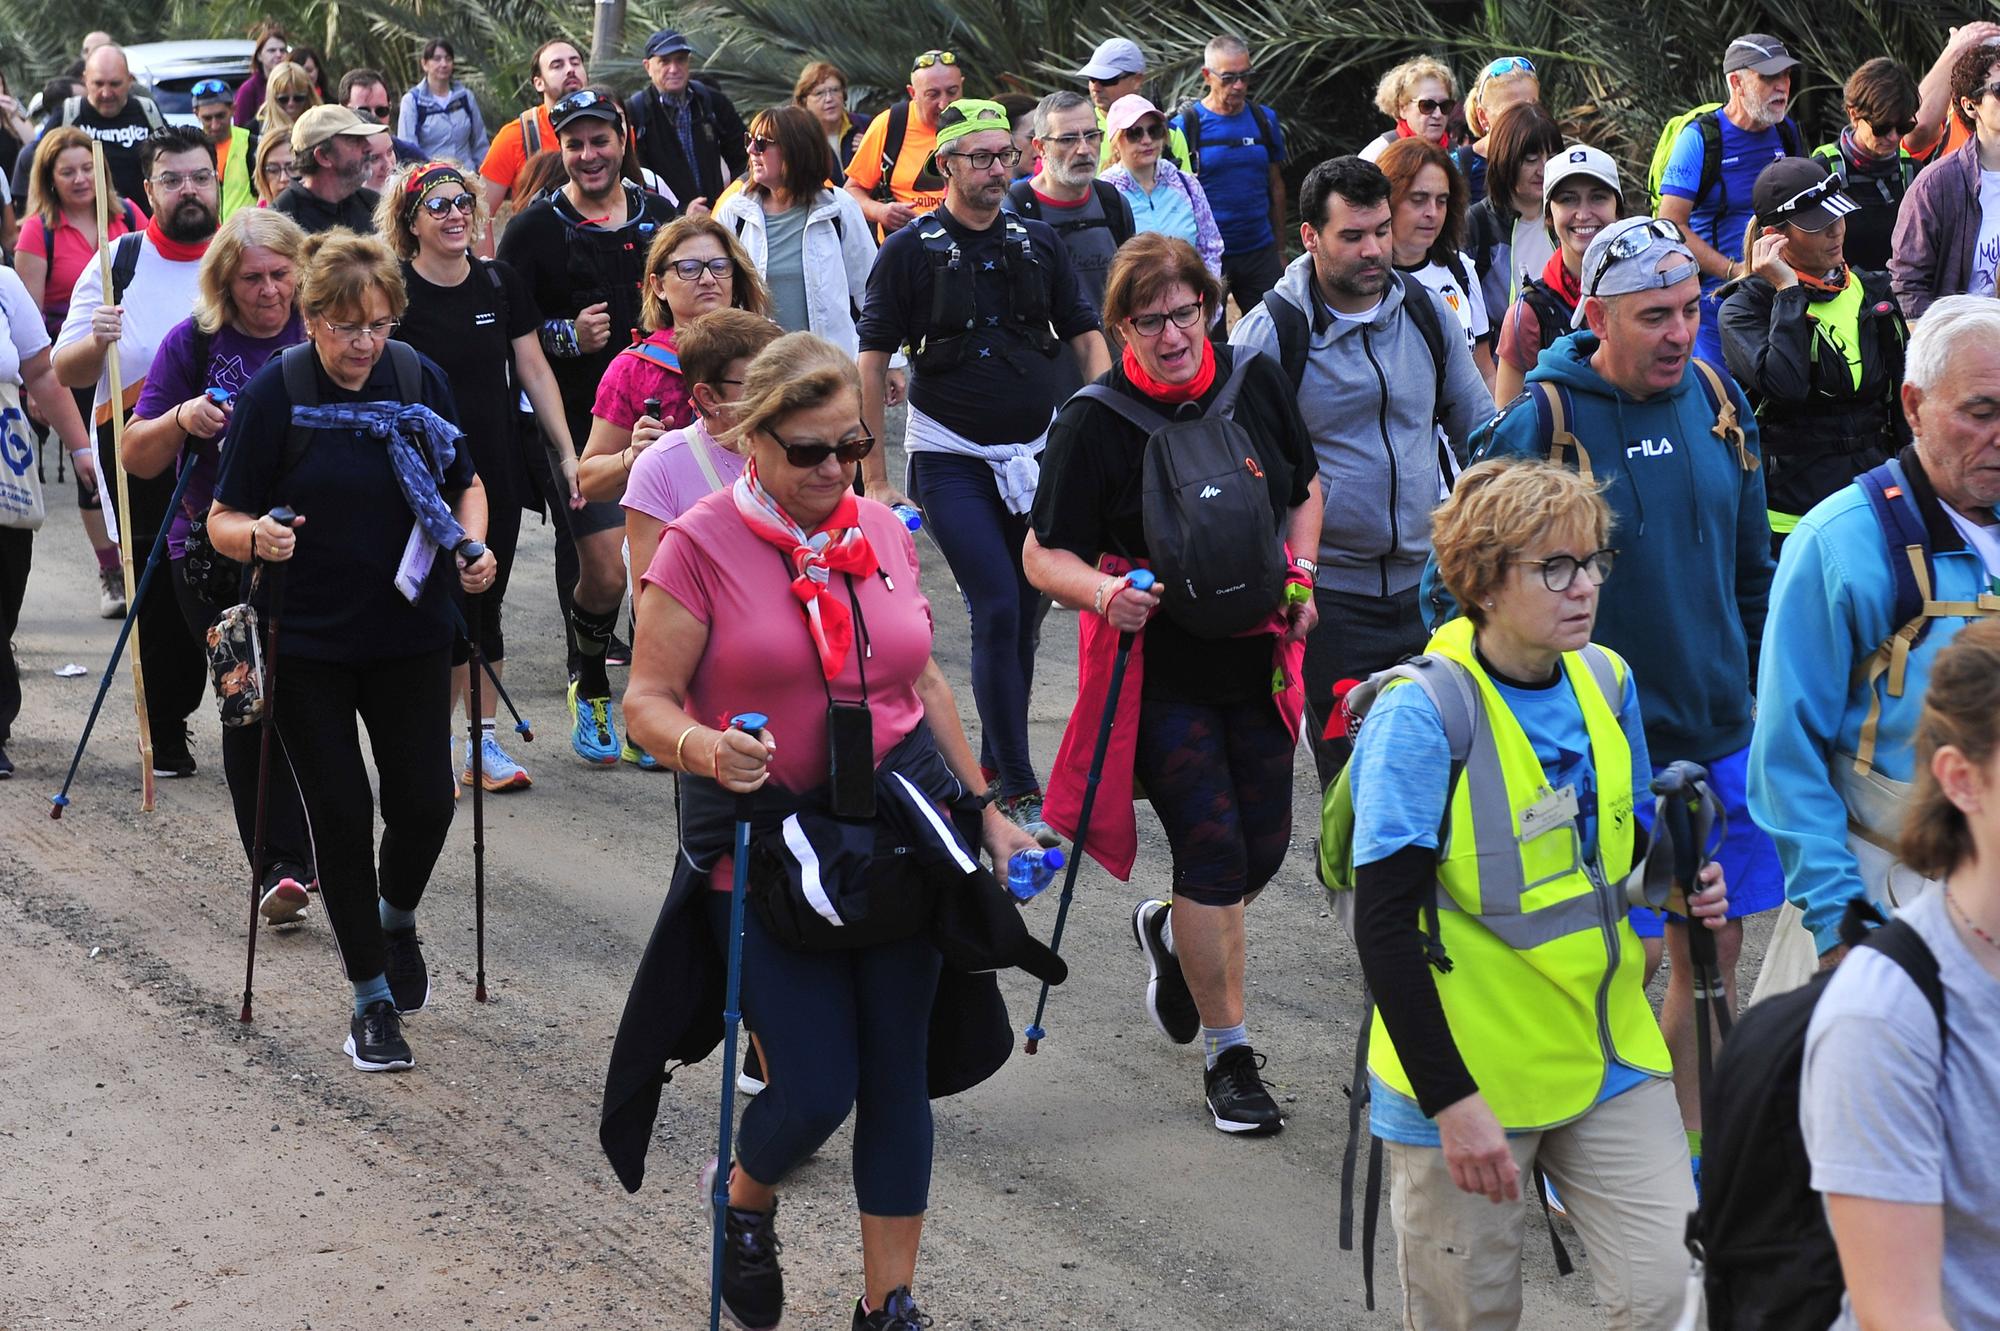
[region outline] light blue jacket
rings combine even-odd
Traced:
[[[1848,837],[1848,809],[1838,789],[1838,769],[1852,765],[1870,704],[1869,689],[1855,675],[1894,629],[1895,591],[1887,541],[1858,482],[1816,504],[1787,539],[1772,588],[1758,681],[1758,708],[1746,783],[1751,814],[1779,848],[1789,900],[1799,907],[1821,953],[1838,944],[1838,927],[1847,901],[1866,892]],[[1881,776],[1902,783],[1913,779],[1913,735],[1934,657],[1970,619],[1934,619],[1909,658],[1903,695],[1887,697],[1885,679],[1872,687],[1882,702],[1873,761]],[[1943,512],[1910,447],[1891,463],[1906,495],[1915,497],[1929,533],[1937,599],[1971,601],[1991,588],[1984,566]]]

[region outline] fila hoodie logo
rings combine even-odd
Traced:
[[[1629,446],[1626,451],[1627,458],[1638,457],[1662,457],[1672,455],[1675,450],[1671,441],[1666,439],[1643,439]]]

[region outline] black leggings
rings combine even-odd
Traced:
[[[496,558],[496,574],[488,591],[469,598],[454,590],[470,631],[478,634],[482,655],[490,662],[498,663],[507,659],[502,624],[503,605],[517,549],[523,517],[515,470],[521,464],[505,440],[500,447],[489,449],[473,446],[476,469],[487,492],[488,525],[484,543]],[[470,654],[462,641],[453,646],[452,664],[467,664]],[[532,424],[520,422],[518,416],[510,416],[510,421],[519,425],[528,437],[534,437]]]
[[[18,716],[22,703],[17,662],[13,654],[12,639],[17,628],[32,563],[34,532],[26,529],[0,528],[0,747],[11,738],[11,725]]]
[[[1220,705],[1164,701],[1144,699],[1136,739],[1134,769],[1166,832],[1173,857],[1173,893],[1200,905],[1232,906],[1270,882],[1283,860],[1291,834],[1294,742],[1270,700]]]
[[[312,860],[305,816],[295,777],[281,740],[273,745],[273,763],[268,789],[266,817],[267,863],[283,865],[308,874]],[[259,726],[222,726],[221,747],[226,782],[231,795],[239,835],[247,860],[254,854],[256,797],[261,745]],[[184,561],[176,558],[170,565],[174,595],[189,632],[205,643],[208,628],[219,612],[197,595],[187,580]]]
[[[139,608],[137,624],[149,722],[158,749],[160,736],[171,736],[168,748],[182,744],[186,721],[201,704],[209,689],[205,644],[191,631],[169,584],[168,570],[160,568]],[[167,525],[176,478],[171,469],[154,479],[129,478],[128,492],[132,531],[121,531],[121,542],[132,552],[135,590],[157,534]],[[98,432],[98,452],[103,476],[111,478],[105,495],[116,497],[116,451],[107,427]]]
[[[455,784],[450,765],[450,650],[380,662],[342,663],[281,656],[277,663],[277,729],[293,761],[316,845],[322,898],[350,981],[365,981],[384,973],[384,947],[377,896],[402,910],[417,908],[452,824]],[[378,868],[374,853],[374,801],[356,720],[366,725],[381,789],[382,833]]]

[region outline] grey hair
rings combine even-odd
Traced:
[[[1049,136],[1054,115],[1079,108],[1087,108],[1092,105],[1085,96],[1072,90],[1060,90],[1045,96],[1033,109],[1032,131],[1035,138],[1044,139]]]
[[[1990,345],[2000,338],[2000,303],[1987,296],[1953,295],[1936,301],[1916,323],[1906,350],[1904,381],[1927,392],[1935,389],[1944,378],[1952,349],[1961,343]]]
[[[1249,47],[1242,37],[1227,33],[1217,35],[1208,41],[1204,49],[1204,65],[1211,65],[1218,59],[1233,56],[1249,56]]]

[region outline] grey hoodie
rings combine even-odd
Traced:
[[[1430,516],[1440,494],[1438,447],[1432,422],[1439,418],[1461,463],[1470,434],[1494,415],[1494,403],[1463,339],[1454,335],[1458,317],[1425,288],[1445,332],[1445,405],[1434,414],[1435,367],[1427,345],[1405,310],[1402,283],[1393,278],[1373,319],[1364,323],[1335,318],[1316,293],[1310,254],[1291,263],[1273,292],[1309,315],[1312,336],[1297,401],[1314,446],[1325,503],[1317,585],[1325,590],[1384,597],[1416,587],[1431,549]],[[1276,332],[1269,313],[1259,304],[1237,322],[1229,342],[1279,359]]]

